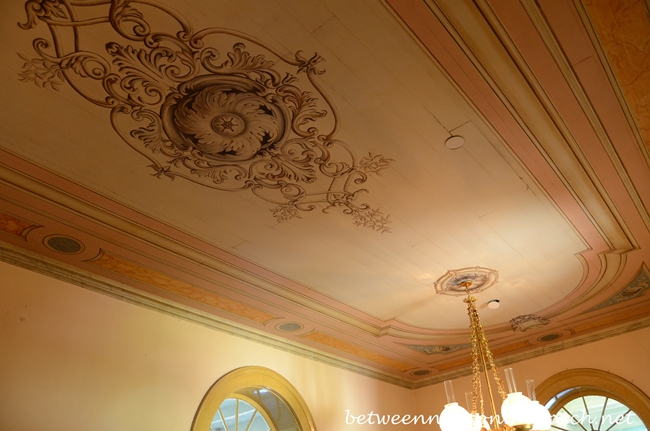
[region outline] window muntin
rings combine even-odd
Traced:
[[[276,431],[269,425],[271,423],[261,409],[255,406],[246,400],[238,398],[228,398],[224,400],[215,414],[210,427],[210,431]]]

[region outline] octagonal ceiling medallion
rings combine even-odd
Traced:
[[[454,270],[450,270],[435,282],[436,293],[457,296],[467,295],[469,293],[477,293],[485,290],[495,284],[498,280],[498,271],[492,269],[480,267],[472,267]],[[472,284],[467,288],[462,284],[469,282]]]

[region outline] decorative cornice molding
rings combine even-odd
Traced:
[[[443,372],[431,377],[413,382],[324,352],[252,329],[244,327],[229,321],[139,290],[123,284],[21,249],[0,241],[0,261],[14,265],[120,300],[214,329],[225,333],[265,345],[293,354],[368,377],[409,389],[415,389],[472,374],[469,368],[448,372]],[[527,352],[507,356],[495,360],[496,365],[501,366],[545,355],[623,334],[650,326],[650,316],[642,319],[597,332],[571,338],[566,341],[544,346]]]
[[[514,332],[515,331],[525,332],[529,329],[534,329],[548,325],[550,321],[539,316],[534,314],[527,314],[518,316],[510,320],[510,324]]]
[[[235,336],[272,347],[283,351],[382,381],[406,388],[412,388],[412,382],[333,355],[259,331],[252,329],[213,315],[142,291],[129,286],[33,253],[18,248],[0,241],[0,261],[24,268],[107,296],[208,327]]]
[[[402,27],[420,47],[467,103],[474,113],[491,133],[500,140],[504,148],[519,162],[520,166],[538,186],[540,193],[544,193],[570,224],[571,222],[562,209],[540,184],[533,173],[520,161],[520,157],[506,142],[497,129],[477,106],[476,101],[470,98],[461,84],[445,69],[445,65],[435,57],[428,46],[414,29],[424,24],[418,21],[414,27],[401,16],[397,6],[420,2],[426,6],[454,40],[486,82],[520,125],[545,159],[556,173],[576,202],[590,219],[605,241],[610,245],[610,249],[598,254],[600,270],[595,281],[591,283],[590,292],[580,299],[570,298],[560,309],[541,311],[547,317],[555,317],[574,307],[579,306],[609,286],[609,281],[616,279],[622,272],[627,260],[626,253],[639,247],[633,237],[627,235],[630,229],[622,229],[617,220],[620,216],[612,217],[611,208],[617,211],[616,206],[602,207],[590,212],[585,206],[584,201],[558,169],[556,165],[549,157],[548,152],[541,147],[542,143],[537,141],[489,73],[469,48],[443,11],[436,5],[445,1],[427,0],[399,1],[381,0],[391,15],[400,23]],[[585,268],[582,278],[576,285],[581,286],[588,277],[590,265],[582,256],[578,256]],[[498,72],[494,75],[501,77],[501,83],[507,88],[511,83]],[[614,236],[607,236],[600,226],[606,226]],[[528,68],[520,55],[516,69],[521,76],[518,67],[519,63]],[[467,1],[447,2],[454,7]],[[469,25],[466,31],[470,32],[479,27]],[[499,62],[488,61],[489,65],[498,67]],[[528,103],[521,103],[525,112]],[[580,232],[574,227],[575,234],[582,236]],[[534,96],[533,103],[539,103],[538,99]],[[532,86],[536,80],[533,74],[529,73],[533,78]],[[555,141],[546,139],[547,144]],[[593,219],[595,214],[599,220]],[[608,202],[612,200],[607,195]],[[582,166],[578,171],[583,171]]]
[[[445,355],[459,350],[462,350],[471,348],[470,342],[465,344],[445,345],[416,345],[412,344],[404,345],[407,347],[426,355],[439,354]]]
[[[4,194],[2,198],[28,210],[37,213],[103,241],[125,247],[113,237],[109,238],[95,230],[89,230],[80,223],[71,224],[70,220],[80,218],[120,234],[131,240],[151,246],[170,255],[163,261],[164,265],[176,265],[171,261],[198,263],[206,269],[224,277],[219,281],[205,279],[225,289],[239,291],[242,284],[261,291],[327,319],[349,326],[350,332],[357,331],[372,338],[391,337],[415,341],[422,340],[429,342],[434,339],[447,344],[450,336],[454,338],[468,332],[464,329],[453,334],[409,325],[392,319],[384,321],[368,316],[364,316],[342,303],[332,304],[332,300],[317,292],[311,296],[291,287],[292,280],[287,280],[288,287],[273,278],[270,271],[260,267],[259,273],[250,269],[254,264],[231,255],[236,260],[221,258],[215,253],[210,253],[191,245],[191,241],[184,241],[161,232],[159,226],[146,222],[138,223],[130,213],[131,209],[119,204],[125,210],[114,210],[116,202],[99,195],[90,201],[74,194],[83,194],[76,188],[66,189],[56,188],[46,181],[37,173],[41,168],[5,150],[0,150],[0,155],[8,156],[0,164],[0,184],[10,187],[21,193],[34,196],[45,204],[55,206],[75,216],[63,218],[14,200]],[[496,328],[490,329],[491,333],[508,333],[511,327],[506,323]],[[14,164],[26,164],[22,170],[14,169]],[[159,260],[155,257],[140,253],[148,259]],[[185,268],[175,267],[181,271],[188,272]],[[102,207],[113,208],[110,212]],[[278,278],[285,278],[280,275],[272,274]],[[309,289],[301,285],[296,287]]]
[[[495,360],[496,366],[503,366],[561,351],[571,348],[576,347],[642,329],[650,327],[650,317],[645,317],[641,319],[601,331],[580,336],[576,336],[564,341],[549,345],[543,347],[532,351],[516,354],[500,358]],[[432,377],[414,382],[410,387],[414,389],[440,383],[446,380],[458,378],[471,375],[471,369],[464,369],[448,373],[442,373]]]
[[[234,282],[247,284],[273,295],[339,321],[365,333],[375,336],[385,335],[389,325],[373,324],[295,291],[250,271],[239,267],[233,263],[204,252],[161,233],[148,226],[141,225],[121,215],[102,209],[99,205],[80,198],[69,192],[58,189],[39,179],[0,163],[0,184],[4,184],[23,193],[34,196],[50,204],[111,230],[117,231],[133,240],[146,243],[182,260],[193,262],[199,262],[208,269],[221,274]],[[111,238],[103,237],[96,232],[85,232],[101,239],[113,242]],[[69,220],[55,219],[64,224],[69,224]],[[43,212],[30,207],[29,211]],[[77,224],[74,229],[84,230]],[[25,206],[19,202],[14,202],[18,205]]]
[[[633,280],[627,285],[610,298],[596,306],[586,311],[587,313],[621,303],[622,302],[638,298],[644,295],[650,288],[650,275],[646,266],[643,265]]]

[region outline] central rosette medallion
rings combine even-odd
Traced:
[[[236,136],[240,134],[244,131],[245,127],[245,122],[239,117],[234,114],[222,114],[215,117],[212,121],[212,128],[217,132],[225,136]]]
[[[262,151],[282,141],[287,133],[287,115],[283,103],[272,93],[266,94],[267,89],[255,81],[234,76],[211,75],[200,77],[179,86],[178,91],[170,94],[163,105],[161,115],[164,130],[176,147],[184,151],[195,149],[206,159],[222,162],[243,162],[252,159]]]

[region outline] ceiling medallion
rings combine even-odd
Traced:
[[[50,249],[57,252],[68,254],[76,254],[81,253],[84,249],[83,244],[79,241],[73,238],[67,236],[61,235],[51,235],[43,238],[43,244]]]
[[[541,342],[548,342],[553,341],[562,337],[562,334],[558,333],[552,333],[539,337],[537,340]]]
[[[302,324],[291,322],[288,322],[276,325],[276,329],[280,331],[287,332],[292,332],[300,330],[304,327]]]
[[[450,270],[436,281],[434,285],[437,293],[442,294],[458,296],[463,296],[469,293],[477,293],[485,290],[495,284],[498,280],[498,271],[492,269],[480,267],[473,267],[469,268],[464,268],[456,270]],[[469,287],[465,287],[467,282],[471,283]]]
[[[273,205],[270,210],[279,222],[300,217],[300,212],[336,208],[353,218],[353,224],[388,233],[389,216],[357,200],[368,177],[388,168],[392,160],[377,153],[358,158],[350,145],[335,138],[340,126],[339,115],[316,78],[325,71],[316,67],[323,59],[317,54],[307,58],[299,51],[292,57],[284,55],[250,35],[225,28],[209,28],[195,31],[184,17],[165,5],[148,1],[142,11],[140,2],[128,0],[109,0],[84,3],[53,0],[27,0],[27,21],[21,28],[30,29],[42,21],[51,29],[52,41],[40,38],[32,42],[38,57],[25,60],[20,80],[34,82],[39,86],[53,88],[67,83],[88,101],[110,110],[111,124],[120,137],[133,149],[148,159],[156,177],[181,178],[221,191],[247,191]],[[89,42],[100,37],[109,22],[119,42],[105,40],[105,52],[86,50]],[[170,17],[177,23],[176,28],[159,28],[153,23],[168,22]]]

